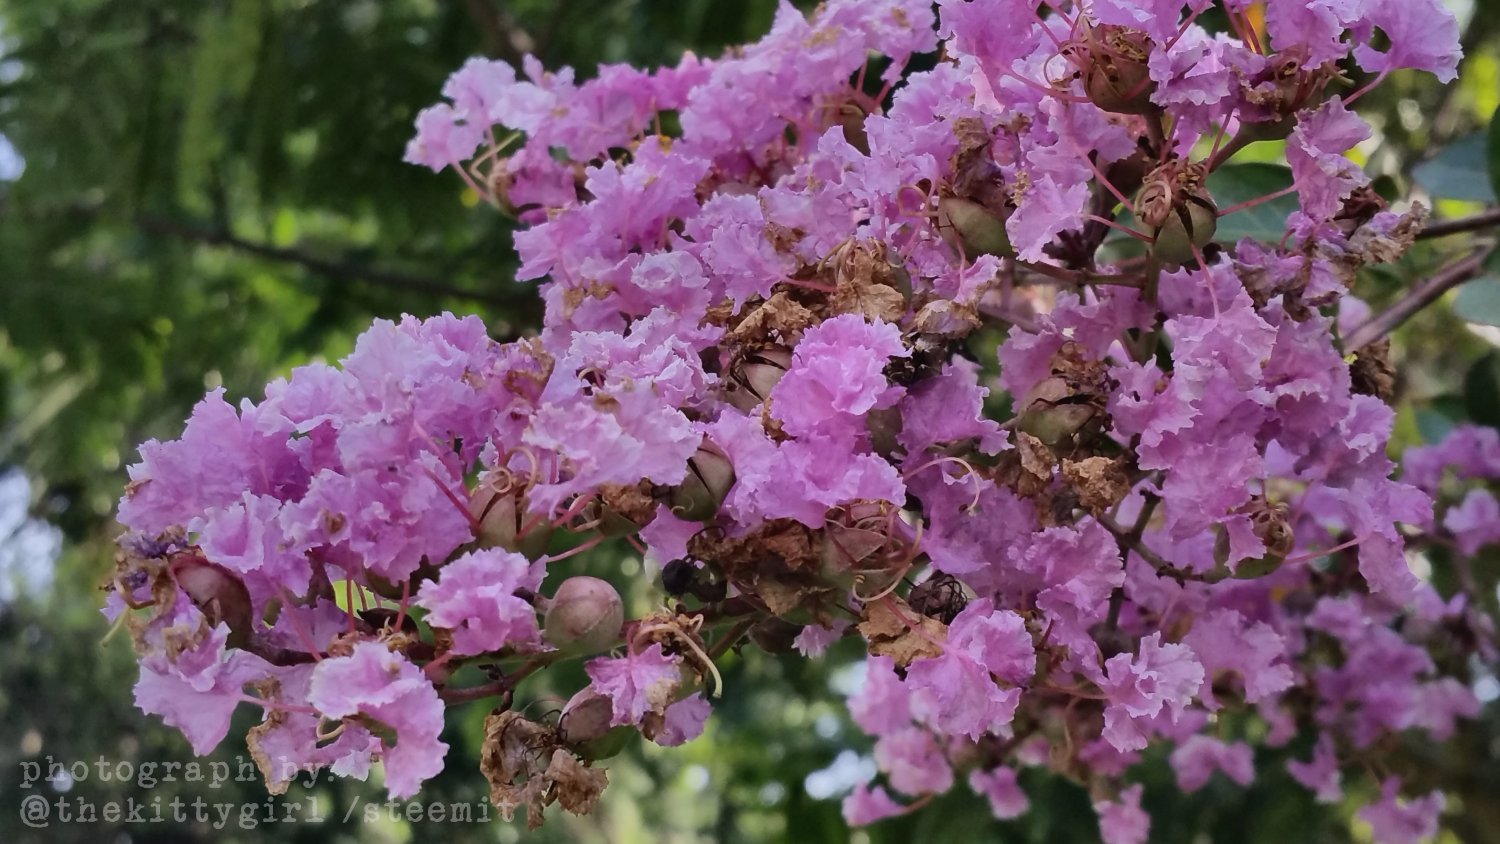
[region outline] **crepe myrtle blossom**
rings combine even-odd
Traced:
[[[125,533],[105,612],[132,633],[141,657],[136,699],[206,753],[222,741],[241,703],[263,712],[247,739],[273,790],[287,786],[271,759],[362,778],[378,763],[393,796],[410,796],[446,763],[445,712],[476,700],[492,707],[479,757],[496,806],[589,812],[608,780],[603,762],[634,735],[671,747],[697,738],[720,700],[741,693],[716,665],[751,647],[815,660],[861,648],[867,655],[848,715],[872,740],[875,776],[843,799],[850,824],[879,823],[964,783],[1005,819],[1031,811],[1017,771],[1049,768],[1085,787],[1109,844],[1148,840],[1143,767],[1167,758],[1183,791],[1286,773],[1324,802],[1379,793],[1359,814],[1385,842],[1430,840],[1444,800],[1367,777],[1369,753],[1416,734],[1442,741],[1480,710],[1464,667],[1495,656],[1494,627],[1481,602],[1418,577],[1408,554],[1471,555],[1497,543],[1500,438],[1475,425],[1391,461],[1390,363],[1381,344],[1349,345],[1371,310],[1349,292],[1358,269],[1399,259],[1425,222],[1421,206],[1388,206],[1348,154],[1375,131],[1356,111],[1363,93],[1397,70],[1454,77],[1458,26],[1437,0],[1090,0],[830,0],[809,16],[784,3],[759,42],[649,71],[611,64],[589,72],[471,58],[417,116],[406,160],[448,173],[517,220],[518,279],[535,286],[546,310],[537,336],[499,344],[473,315],[376,320],[341,361],[299,367],[255,396],[206,395],[176,438],[143,443],[118,510]],[[1277,195],[1230,206],[1209,178],[1260,139],[1283,140],[1297,208],[1274,237],[1230,242],[1220,221]],[[590,549],[607,546],[648,559],[637,585],[585,575]],[[564,707],[539,707],[527,678],[573,659]]]

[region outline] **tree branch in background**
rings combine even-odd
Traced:
[[[1450,290],[1480,275],[1493,247],[1481,249],[1439,271],[1421,282],[1393,306],[1359,326],[1344,339],[1344,353],[1354,352],[1382,338]]]
[[[523,55],[536,52],[536,43],[530,34],[520,27],[512,15],[503,8],[497,8],[488,0],[465,0],[464,5],[466,11],[483,38],[488,52],[492,57],[505,61],[519,69]]]
[[[1492,227],[1500,227],[1500,208],[1493,208],[1472,216],[1451,220],[1446,220],[1429,224],[1416,235],[1417,240],[1429,239],[1481,230]]]
[[[148,215],[140,215],[135,218],[136,223],[143,231],[212,246],[222,246],[269,260],[295,264],[315,273],[333,278],[360,280],[374,285],[437,296],[461,298],[496,306],[511,304],[507,298],[480,291],[462,288],[440,280],[348,262],[322,258],[297,250],[246,240],[226,231],[195,226]]]

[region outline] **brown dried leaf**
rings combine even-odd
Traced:
[[[1388,337],[1359,349],[1355,354],[1354,361],[1350,364],[1351,386],[1354,393],[1374,396],[1388,403],[1392,400],[1395,390],[1395,370],[1390,358],[1390,341]]]
[[[750,345],[765,345],[778,338],[786,339],[817,322],[817,317],[812,311],[792,299],[784,290],[777,293],[752,311],[733,329],[728,333],[727,338],[731,343]]]
[[[1016,449],[1002,454],[1002,461],[998,467],[997,480],[1009,486],[1019,495],[1026,497],[1034,497],[1045,491],[1052,481],[1052,467],[1056,461],[1055,456],[1041,440],[1023,431],[1015,431]]]
[[[632,485],[604,484],[599,489],[600,498],[610,514],[619,516],[637,525],[647,524],[655,517],[656,502],[649,493],[649,484],[643,483]]]
[[[605,771],[580,764],[578,758],[566,750],[560,748],[554,751],[543,778],[550,784],[552,795],[565,811],[578,815],[586,815],[594,808],[609,780]]]
[[[1129,478],[1120,461],[1106,457],[1096,456],[1077,461],[1064,460],[1062,464],[1062,474],[1067,483],[1073,487],[1077,494],[1079,504],[1097,516],[1112,508],[1129,493],[1131,486]]]
[[[832,301],[833,310],[837,313],[857,313],[871,319],[876,319],[888,322],[898,322],[906,310],[906,299],[897,289],[884,284],[841,284]]]
[[[787,615],[807,603],[809,598],[826,591],[826,587],[775,577],[759,577],[755,583],[755,593],[772,613],[778,616]]]
[[[485,721],[485,737],[481,750],[481,770],[490,784],[492,802],[507,821],[513,820],[515,809],[526,806],[528,827],[534,829],[541,825],[546,801],[547,782],[539,766],[541,754],[557,743],[554,731],[546,726],[526,719],[518,713],[509,710],[491,713]]]
[[[912,330],[920,334],[959,338],[967,336],[982,323],[974,306],[946,300],[935,300],[922,306],[915,315]]]
[[[793,571],[804,569],[817,569],[819,562],[819,555],[810,531],[799,523],[792,520],[783,520],[767,524],[761,533],[761,547],[767,552],[780,559],[786,569]]]
[[[1369,225],[1362,226],[1350,237],[1349,248],[1367,263],[1390,263],[1400,259],[1414,244],[1416,238],[1425,224],[1430,211],[1418,201],[1400,219],[1387,233],[1374,232]]]
[[[947,626],[938,620],[919,614],[897,596],[892,595],[877,602],[865,605],[858,628],[868,641],[870,654],[890,656],[897,666],[904,668],[916,659],[940,656],[944,652],[941,643],[946,640]]]

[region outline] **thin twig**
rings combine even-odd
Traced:
[[[1140,538],[1134,535],[1133,529],[1127,529],[1107,514],[1096,515],[1097,521],[1112,533],[1123,551],[1133,551],[1155,569],[1159,575],[1171,577],[1181,583],[1191,580],[1202,580],[1201,576],[1178,568],[1173,564],[1146,546]]]
[[[1486,259],[1493,250],[1492,247],[1479,250],[1439,271],[1421,282],[1390,308],[1357,327],[1344,340],[1344,351],[1349,354],[1383,338],[1427,306],[1443,296],[1448,291],[1482,274]]]

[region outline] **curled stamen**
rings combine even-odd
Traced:
[[[678,622],[670,621],[643,625],[638,628],[632,639],[632,648],[637,648],[643,638],[648,638],[656,632],[665,632],[672,636],[674,642],[687,648],[698,660],[714,681],[714,688],[711,697],[722,697],[723,682],[722,677],[713,662],[686,630]],[[699,628],[694,626],[691,631],[695,632]],[[701,616],[697,619],[701,626]]]
[[[861,594],[858,589],[858,584],[863,582],[867,578],[862,574],[857,575],[855,579],[855,586],[851,589],[851,593],[855,599],[862,603],[873,603],[884,599],[896,590],[901,584],[905,576],[913,566],[909,562],[892,576],[891,583],[886,587],[874,595],[866,596]],[[882,570],[870,570],[874,571],[884,571]]]
[[[347,722],[342,720],[338,722],[337,726],[332,729],[325,732],[323,728],[323,722],[321,719],[315,732],[316,739],[319,743],[331,741],[337,739],[345,730],[347,726]]]
[[[903,477],[908,479],[928,468],[948,463],[956,463],[965,469],[965,476],[973,478],[975,487],[973,499],[967,509],[971,513],[977,510],[983,492],[982,479],[973,465],[969,462],[960,457],[944,455],[933,459],[905,473]]]
[[[566,551],[553,555],[547,555],[541,558],[541,561],[547,564],[551,564],[588,551],[594,548],[608,538],[602,534],[580,545]]]

